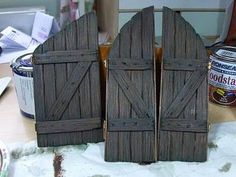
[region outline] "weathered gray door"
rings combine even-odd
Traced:
[[[155,160],[155,131],[154,133],[156,112],[155,105],[155,91],[154,46],[154,22],[153,7],[144,9],[142,12],[137,13],[130,21],[125,24],[116,38],[112,46],[108,60],[107,81],[107,101],[106,109],[107,129],[105,151],[105,160],[110,161],[121,161],[144,162],[151,162]]]
[[[98,36],[96,15],[93,13],[89,13],[69,25],[62,31],[46,41],[44,44],[39,46],[34,53],[33,59],[34,69],[34,90],[36,114],[36,126],[38,146],[54,146],[70,144],[77,144],[91,142],[97,142],[102,141],[100,88],[98,51]]]
[[[157,152],[159,160],[201,161],[205,161],[207,157],[207,128],[208,108],[207,67],[208,59],[206,50],[199,36],[190,25],[178,14],[167,8],[163,8],[163,13],[163,58],[161,86],[161,104],[159,125],[158,132],[158,145]]]

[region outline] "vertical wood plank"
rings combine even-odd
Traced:
[[[206,73],[206,77],[200,86],[197,91],[196,113],[196,119],[199,120],[207,120],[208,118],[208,86],[207,75]],[[194,161],[206,161],[207,159],[207,133],[196,133],[195,138],[195,146],[194,157]],[[197,35],[197,58],[203,60],[208,61],[208,59],[206,51],[203,43],[199,35]]]
[[[76,50],[77,48],[77,40],[81,40],[76,36],[78,35],[77,32],[78,30],[77,23],[78,22],[74,21],[67,28],[65,34],[66,32],[66,50]],[[79,89],[77,88],[69,104],[67,110],[68,108],[69,119],[80,119],[81,117],[80,112],[80,100]],[[83,143],[82,138],[82,133],[80,132],[73,132],[67,134],[68,139],[70,139],[71,143],[74,144],[78,144]],[[67,63],[67,77],[69,78],[75,67],[78,63]]]
[[[62,90],[67,80],[67,76],[66,74],[67,70],[65,62],[60,64],[55,64],[55,68],[56,86],[56,98],[58,98],[59,94],[64,90]],[[55,51],[60,50],[65,50],[65,30],[62,30],[59,34],[54,36],[54,49]],[[65,111],[62,116],[61,119],[68,119],[68,110],[65,110]]]
[[[64,49],[67,50],[76,50],[77,34],[76,22],[74,21],[70,25],[69,24],[65,30],[65,38],[64,45],[65,45]],[[77,89],[74,94],[70,101],[68,106],[66,109],[68,116],[67,120],[68,119],[79,119],[80,117],[80,109],[79,94],[78,89]],[[65,138],[67,142],[67,144],[78,144],[82,143],[82,141],[81,132],[72,132],[70,133],[63,133],[64,140]],[[77,64],[78,63],[67,63],[66,66],[66,72],[63,74],[67,75],[67,79],[69,78],[74,69]]]
[[[143,9],[142,14],[142,34],[141,32],[142,38],[142,54],[144,59],[153,60],[154,60],[154,18],[153,7],[151,7]],[[144,101],[148,106],[153,117],[152,117],[154,120],[155,112],[154,114],[155,106],[155,94],[154,77],[153,70],[148,70],[143,72],[143,99]],[[155,160],[155,135],[154,131],[145,131],[147,132],[143,132],[143,161],[146,162],[150,162]]]
[[[101,95],[99,71],[99,60],[96,61],[98,62],[93,62],[90,69],[90,82],[91,88],[90,86],[91,101],[91,105],[92,117],[101,117]],[[90,13],[88,16],[88,45],[89,49],[96,50],[98,50],[98,32],[97,21],[95,13]],[[98,129],[92,130],[92,141],[94,142],[98,142],[103,140],[102,132],[102,128]],[[102,125],[102,121],[101,119],[101,123]],[[98,59],[98,54],[97,57]]]
[[[87,118],[92,116],[91,113],[91,104],[90,91],[89,72],[87,72],[83,80],[80,85],[79,89],[80,97],[81,116],[81,118]],[[77,45],[79,49],[88,49],[88,23],[87,19],[88,17],[86,13],[85,15],[81,17],[77,24],[78,36]],[[89,131],[83,131],[82,136],[83,142],[91,142],[92,138],[92,133]]]
[[[185,53],[186,37],[186,33],[185,22],[181,19],[180,14],[175,14],[175,49],[174,47],[175,57],[178,58],[186,58]],[[182,158],[182,132],[171,132],[171,149],[170,160],[181,160]],[[173,77],[173,83],[174,87],[173,98],[175,98],[178,94],[184,85],[185,81],[184,82],[185,75],[185,71],[172,71]],[[184,117],[183,113],[181,113],[178,117],[178,119],[183,119]]]
[[[63,91],[62,89],[64,86],[67,80],[67,78],[66,71],[67,73],[66,64],[64,63],[60,64],[56,64],[54,65],[55,69],[55,80],[56,94],[56,98],[58,98],[59,94]],[[54,50],[65,50],[65,35],[64,30],[58,34],[54,36],[53,40]],[[54,143],[54,145],[68,144],[70,142],[68,138],[65,137],[65,134],[61,134],[61,133],[59,134],[49,134],[48,137],[51,141],[52,139]],[[59,120],[64,119],[68,119],[68,110],[65,110],[61,117],[57,119]],[[50,145],[50,142],[49,143]]]
[[[46,117],[45,114],[45,108],[44,91],[44,80],[43,73],[44,73],[42,65],[33,65],[33,75],[34,83],[33,81],[34,87],[34,91],[35,109],[35,115],[36,123],[39,122],[44,121]],[[39,147],[44,145],[44,140],[45,136],[40,136],[42,135],[37,134],[37,143]],[[37,54],[41,54],[43,51],[42,45],[38,46],[34,53],[35,55]]]
[[[163,47],[163,62],[166,59],[170,58],[174,58],[175,40],[174,33],[175,25],[175,21],[174,23],[175,16],[174,12],[170,10],[167,8],[163,8],[163,25],[162,23],[163,29],[162,45]],[[166,108],[172,103],[174,87],[173,86],[173,74],[170,72],[163,70],[163,65],[162,68],[162,79],[161,94],[162,92],[161,99],[161,105],[160,120],[161,122],[163,118],[164,120],[164,113]],[[161,131],[160,129],[159,136],[158,145],[159,149],[158,153],[159,157],[159,160],[168,160],[170,156],[170,133],[167,131]],[[168,88],[168,92],[166,91]]]
[[[130,58],[130,46],[131,42],[130,33],[130,21],[124,25],[120,31],[120,43],[119,41],[120,47],[120,58]],[[130,150],[130,132],[119,132],[119,161],[128,161],[132,160],[130,158],[131,153]],[[129,101],[125,95],[120,87],[119,88],[119,112],[120,118],[125,118],[130,119],[131,113],[131,105]],[[130,71],[124,71],[128,76],[130,79]]]
[[[71,23],[70,26],[67,27],[66,32],[66,49],[69,50],[76,50],[77,48],[77,40],[81,40],[76,36],[78,35],[77,32],[79,30],[76,21],[75,21]],[[77,89],[69,104],[68,108],[69,114],[70,119],[80,118],[80,108],[79,93],[78,89]],[[69,77],[71,73],[72,73],[74,69],[77,64],[78,63],[67,63],[67,73],[68,77]]]
[[[186,133],[183,133],[183,156],[182,160],[185,161],[194,161],[194,157],[195,139],[195,133],[191,133],[190,132]],[[186,58],[196,58],[197,49],[196,42],[196,36],[195,31],[193,31],[189,23],[186,23]],[[189,102],[184,111],[184,118],[187,119],[194,119],[196,118],[195,113],[196,115],[196,105],[195,107],[196,101],[196,94],[194,94],[194,95]],[[189,79],[192,73],[193,72],[186,72],[185,78],[185,82]]]
[[[132,26],[131,33],[131,57],[136,58],[142,58],[142,54],[141,36],[141,19],[142,17],[140,12],[133,17],[131,21],[132,21],[131,26]],[[143,147],[142,142],[143,139],[142,134],[144,133],[140,132],[131,132],[130,138],[131,144],[131,160],[134,162],[141,162],[142,160],[142,150],[143,152],[142,145]],[[135,84],[138,91],[139,91],[140,95],[142,95],[142,72],[138,71],[132,71],[131,75],[131,79],[134,84]],[[138,118],[137,114],[136,113],[132,108],[132,104],[131,106],[131,117],[134,118]]]
[[[51,107],[55,101],[56,99],[56,85],[55,81],[56,81],[55,73],[55,69],[54,64],[47,64],[49,65],[44,65],[44,76],[46,76],[48,77],[44,77],[45,91],[45,95],[44,93],[45,99],[45,116],[47,117]],[[54,49],[54,37],[52,37],[46,41],[43,45],[43,52],[45,53],[48,51],[53,51]],[[55,140],[53,135],[48,134],[47,137],[46,139],[45,137],[45,141],[47,141],[47,144],[43,146],[52,146],[56,145],[54,140]],[[49,119],[50,121],[50,116]]]
[[[118,97],[119,97],[118,87],[118,83],[117,83],[111,73],[110,75],[107,69],[107,83],[106,81],[107,86],[106,95],[107,93],[106,102],[106,121],[108,121],[110,119],[115,119],[119,118],[119,101]],[[118,157],[119,149],[118,151],[119,144],[118,146],[119,140],[118,142],[119,135],[118,137],[118,132],[111,132],[107,131],[106,137],[105,156],[105,160],[108,161],[117,161]],[[118,35],[113,43],[109,56],[108,60],[112,60],[112,57],[120,57],[119,54],[119,45],[120,47],[119,40],[120,42],[119,35]],[[108,67],[109,69],[109,64]]]

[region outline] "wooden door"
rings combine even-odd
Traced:
[[[207,157],[207,130],[208,106],[207,69],[208,59],[206,50],[198,34],[194,30],[189,23],[184,20],[180,15],[167,8],[163,8],[163,39],[162,43],[163,49],[163,57],[161,87],[161,98],[160,117],[158,127],[158,160],[199,161],[205,161]]]
[[[107,78],[107,96],[106,115],[107,127],[105,151],[105,161],[119,161],[142,162],[151,162],[155,160],[155,118],[156,114],[155,103],[155,79],[154,56],[154,22],[153,7],[149,7],[136,14],[130,21],[125,24],[116,38],[111,48],[108,61]]]
[[[48,39],[44,44],[39,46],[34,53],[33,59],[34,69],[34,90],[36,114],[36,126],[38,146],[56,146],[70,144],[77,144],[91,142],[97,142],[102,141],[100,88],[98,50],[98,39],[97,22],[95,13],[88,13],[80,18],[79,20],[73,22],[60,32],[53,37]]]

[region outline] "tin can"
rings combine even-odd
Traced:
[[[209,73],[208,80],[209,78],[209,99],[211,102],[226,106],[236,106],[236,48],[234,47],[227,46],[223,46],[221,47],[217,47],[213,49],[212,55],[210,55],[210,59],[211,67]]]
[[[33,87],[33,74],[32,57],[32,53],[30,53],[21,56],[11,62],[11,66],[12,70],[14,83],[18,102],[21,113],[25,116],[30,118],[34,118],[35,112],[34,98]]]

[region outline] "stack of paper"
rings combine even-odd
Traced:
[[[41,12],[37,12],[35,16],[34,22],[32,25],[32,31],[31,36],[28,35],[10,26],[9,26],[2,31],[0,33],[0,46],[3,50],[3,51],[0,57],[0,63],[4,63],[9,62],[19,57],[24,54],[28,53],[32,53],[39,44],[44,42],[51,36],[57,33],[60,29],[60,28],[54,17],[48,15]]]
[[[56,33],[60,30],[60,28],[54,17],[51,16],[40,12],[37,12],[35,16],[32,32],[32,35],[31,33],[32,38],[36,40],[41,43],[45,42],[50,36]]]
[[[32,40],[31,36],[28,35],[10,26],[9,26],[6,28],[1,32],[2,36],[0,39],[0,46],[4,49],[27,49],[29,46]]]

